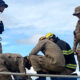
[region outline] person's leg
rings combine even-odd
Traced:
[[[37,56],[37,55],[33,55],[30,57],[31,64],[32,66],[36,72],[42,71],[46,73],[46,68],[43,67],[46,65],[46,63],[44,63],[44,56]],[[48,63],[47,63],[48,64]]]
[[[61,72],[64,68],[65,67],[56,66],[56,64],[54,64],[54,60],[52,58],[48,58],[44,56],[39,56],[33,55],[30,57],[31,63],[33,67],[36,72],[42,71],[41,75],[42,74],[44,73],[42,72],[48,73],[49,71],[56,72]]]
[[[46,74],[46,70],[42,68],[44,67],[41,66],[45,66],[43,64],[43,56],[35,56],[37,55],[31,57],[31,63],[34,69],[37,73],[38,74]],[[40,77],[35,80],[46,80],[46,77]],[[45,71],[45,72],[44,73],[44,71]]]
[[[40,77],[35,80],[46,80],[46,77]],[[39,71],[38,70],[37,74],[47,74],[45,72]]]
[[[11,76],[9,75],[0,75],[0,80],[12,80]],[[4,66],[0,65],[0,72],[9,72],[7,68]]]
[[[71,75],[71,74],[73,71],[67,68],[66,68],[60,73],[56,73],[54,74],[63,75]],[[57,78],[51,77],[51,80],[70,80],[71,78],[59,78],[55,77]],[[76,80],[75,78],[74,78],[71,79]]]
[[[71,70],[67,68],[66,68],[59,74],[62,75],[71,75],[74,71]]]
[[[0,41],[0,54],[2,54],[2,45]]]
[[[79,72],[80,70],[80,44],[79,42],[79,46],[77,50],[77,56],[79,67]]]
[[[70,75],[74,72],[73,71],[67,68],[66,68],[63,70],[64,71],[59,74],[61,75]],[[51,80],[77,80],[77,78],[56,78],[58,77],[55,78],[51,77]]]
[[[26,80],[26,77],[18,76],[14,76],[14,79],[17,80]]]
[[[77,78],[62,78],[54,77],[49,78],[52,80],[77,80]],[[78,75],[76,74],[70,74],[73,75]]]
[[[57,77],[50,77],[50,80],[63,80]],[[59,72],[55,73],[57,72],[52,73],[54,72],[49,72],[50,74],[55,75],[60,75],[60,72],[58,73]]]

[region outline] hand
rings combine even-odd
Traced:
[[[76,54],[76,49],[74,47],[73,50],[74,54]]]

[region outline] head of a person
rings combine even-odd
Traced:
[[[76,7],[74,12],[73,15],[78,17],[79,19],[80,17],[80,6]]]
[[[46,39],[48,39],[52,41],[54,41],[56,37],[55,34],[51,33],[47,33],[46,35]]]
[[[0,12],[3,12],[5,8],[9,7],[8,6],[3,0],[0,0]]]
[[[32,65],[31,64],[29,58],[29,56],[25,56],[24,59],[24,66],[28,69],[30,69]]]

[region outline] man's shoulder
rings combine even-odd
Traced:
[[[63,40],[62,40],[57,41],[64,44],[69,44],[67,42]]]

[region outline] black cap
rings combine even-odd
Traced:
[[[5,6],[6,9],[8,6],[3,0],[0,0],[0,7],[3,6]]]

